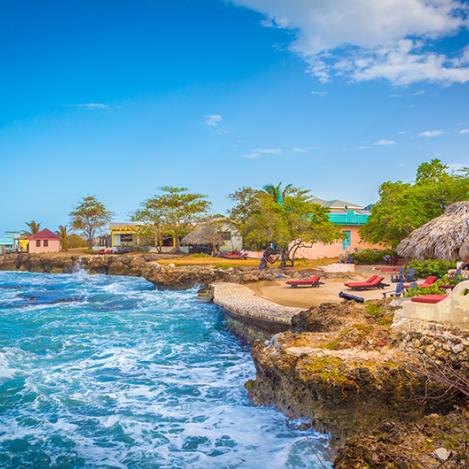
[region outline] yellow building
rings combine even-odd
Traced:
[[[139,225],[135,223],[130,223],[112,223],[109,225],[110,235],[110,243],[112,248],[143,247],[149,247],[147,246],[157,247],[157,240],[152,239],[147,236],[142,235],[139,229]],[[162,242],[162,246],[159,246],[162,252],[169,252],[173,250],[176,245],[175,240],[170,236],[164,236]]]

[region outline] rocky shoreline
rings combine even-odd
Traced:
[[[469,342],[468,331],[450,330],[440,327],[392,330],[395,308],[387,301],[372,301],[365,304],[323,304],[305,311],[276,304],[256,296],[243,283],[276,279],[282,272],[274,270],[261,271],[252,267],[226,268],[203,266],[161,266],[154,255],[126,256],[38,256],[24,255],[0,256],[0,270],[13,270],[56,273],[71,272],[79,266],[91,273],[141,276],[155,284],[157,288],[191,288],[198,285],[208,298],[224,309],[228,327],[243,340],[252,344],[252,354],[256,369],[256,378],[245,384],[250,397],[256,405],[274,405],[289,416],[307,418],[316,429],[330,433],[334,442],[335,467],[340,469],[359,468],[468,468],[468,402],[464,395],[438,380],[430,379],[418,358],[434,345],[435,352],[430,356],[442,364],[447,360],[449,365],[466,379]]]

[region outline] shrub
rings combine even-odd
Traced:
[[[439,284],[435,284],[430,287],[424,288],[416,287],[418,288],[409,288],[406,292],[405,296],[407,297],[411,297],[423,295],[434,294],[446,294],[447,292],[446,290],[442,289],[437,285]]]
[[[384,262],[384,256],[391,256],[393,257],[397,255],[394,250],[389,249],[385,250],[373,249],[366,249],[356,252],[352,254],[354,264],[378,264]]]
[[[432,275],[436,276],[440,278],[446,275],[449,269],[455,268],[455,263],[442,260],[411,260],[408,266],[409,268],[413,267],[416,272],[416,276],[420,278],[425,278]]]

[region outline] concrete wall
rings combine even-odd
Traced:
[[[48,242],[48,247],[44,246],[44,239],[38,240],[40,245],[41,246],[37,246],[36,240],[29,240],[29,253],[52,253],[60,251],[60,241],[55,239],[51,239],[47,240]]]

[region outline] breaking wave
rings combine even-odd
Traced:
[[[225,330],[222,312],[216,306],[197,301],[195,290],[179,292],[155,290],[151,284],[140,278],[91,275],[79,271],[69,275],[21,273],[0,273],[0,468],[34,467],[66,467],[251,468],[293,468],[330,467],[327,457],[327,438],[313,430],[303,430],[300,422],[291,421],[273,409],[252,407],[242,384],[255,374],[249,351]]]

